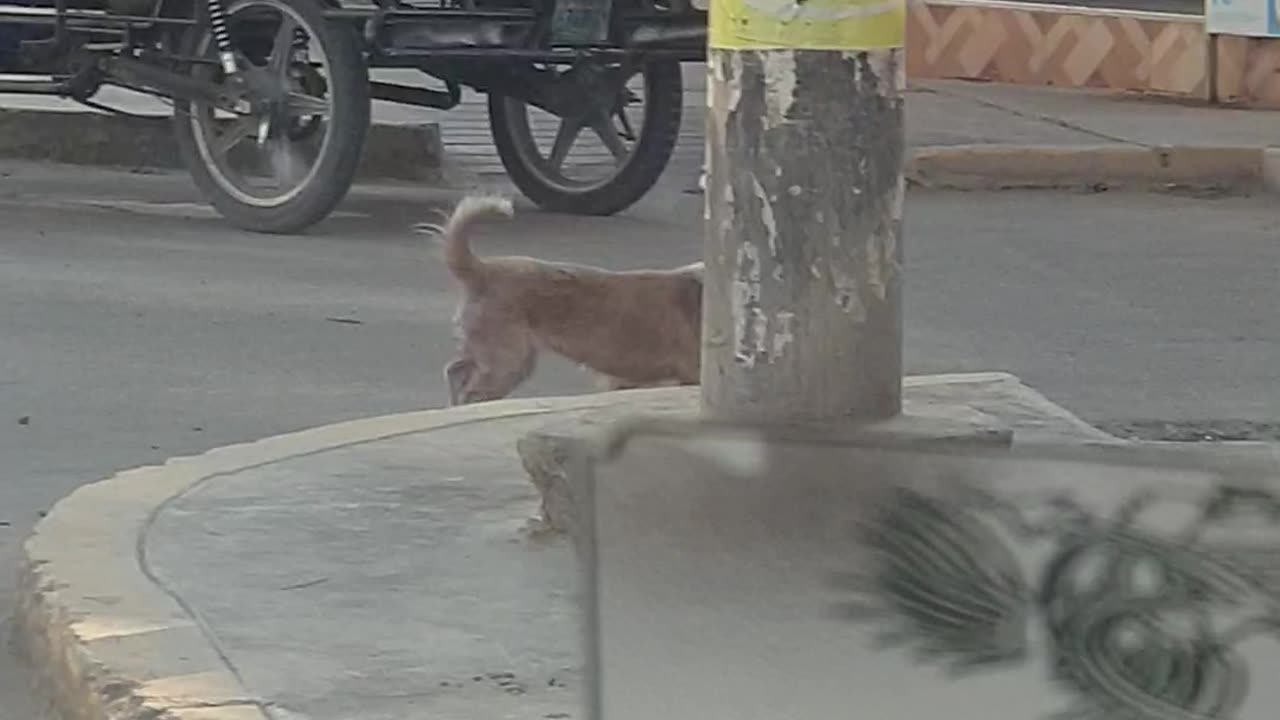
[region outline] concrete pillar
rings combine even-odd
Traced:
[[[900,413],[902,374],[902,217],[904,190],[905,9],[900,0],[714,0],[711,11],[707,136],[709,174],[707,183],[702,398],[704,415],[718,418],[772,422],[888,419]]]

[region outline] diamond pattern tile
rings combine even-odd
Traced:
[[[1095,11],[993,1],[989,4],[933,0],[912,3],[908,19],[908,74],[918,78],[961,78],[1025,84],[1107,88],[1204,96],[1207,92],[1207,44],[1199,18],[1117,11]]]

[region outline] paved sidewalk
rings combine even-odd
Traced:
[[[134,720],[164,709],[185,720],[247,720],[267,717],[324,720],[452,720],[582,717],[582,677],[574,553],[565,538],[529,531],[539,503],[515,453],[516,440],[533,430],[595,410],[668,412],[694,406],[697,390],[665,389],[564,398],[508,401],[344,423],[130,471],[81,489],[58,504],[28,542],[18,621],[28,651],[64,713],[81,720]],[[987,418],[1014,431],[1015,442],[1112,442],[1010,375],[992,373],[910,378],[906,388],[907,413]]]
[[[988,146],[1082,148],[1101,146],[1132,148],[1163,146],[1200,148],[1280,146],[1280,126],[1275,112],[1220,108],[1121,93],[951,81],[918,81],[911,83],[907,101],[907,131],[909,143],[917,149],[956,146]],[[459,168],[483,176],[503,173],[493,151],[483,96],[466,90],[462,105],[448,112],[375,102],[374,122],[386,124],[440,123],[446,152]],[[699,65],[685,66],[686,86],[684,126],[672,165],[673,176],[695,176],[702,161],[706,99],[704,73]],[[166,106],[157,100],[122,91],[106,90],[100,97],[101,102],[140,113],[169,114]],[[46,98],[0,95],[0,108],[82,111],[75,103]],[[419,72],[391,70],[374,73],[380,79],[415,85],[429,84]],[[550,137],[555,127],[542,122],[538,131]]]
[[[994,144],[1067,145],[1116,143],[1124,145],[1206,147],[1261,147],[1280,146],[1280,112],[1224,108],[1127,93],[955,81],[915,82],[908,101],[908,133],[916,145]]]

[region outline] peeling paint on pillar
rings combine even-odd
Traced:
[[[794,340],[794,334],[792,328],[792,322],[794,319],[794,313],[787,311],[780,311],[774,316],[777,324],[777,329],[773,337],[772,357],[779,358],[783,356],[787,348]]]
[[[779,420],[890,417],[901,409],[901,234],[905,185],[902,175],[905,147],[903,128],[904,52],[899,49],[863,52],[808,50],[727,50],[709,50],[707,228],[703,382],[704,409],[712,415]]]
[[[759,202],[760,218],[760,223],[764,231],[770,255],[775,261],[780,257],[779,251],[777,226],[772,207],[773,200],[758,179],[752,176],[752,192]],[[779,262],[774,269],[774,278],[780,280],[782,276],[782,267]]]
[[[761,315],[760,304],[760,258],[758,249],[752,244],[742,244],[737,249],[730,312],[734,334],[735,362],[748,367],[754,366],[757,358],[756,349],[760,340],[753,338],[757,324],[757,317]]]
[[[795,51],[778,50],[769,52],[763,55],[763,66],[765,93],[765,127],[772,129],[787,122],[789,112],[794,101],[797,81],[796,72]]]

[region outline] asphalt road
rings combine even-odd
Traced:
[[[74,488],[124,468],[338,420],[441,405],[445,397],[439,373],[451,350],[452,291],[446,275],[422,239],[404,230],[441,197],[414,191],[356,193],[341,214],[307,237],[269,237],[233,232],[193,202],[194,193],[182,176],[131,175],[0,163],[0,584],[0,616],[8,617],[17,546],[43,510]],[[1114,428],[1167,436],[1227,428],[1240,434],[1266,433],[1280,406],[1280,215],[1262,199],[1102,194],[915,192],[908,203],[907,363],[913,372],[1009,369],[1081,415]],[[678,192],[688,179],[668,184],[634,211],[613,219],[561,217],[528,211],[518,224],[488,226],[476,243],[484,253],[517,252],[623,268],[681,264],[699,255],[701,199]],[[0,720],[34,720],[19,666],[0,653]],[[523,395],[590,391],[590,379],[562,362],[544,362]]]

